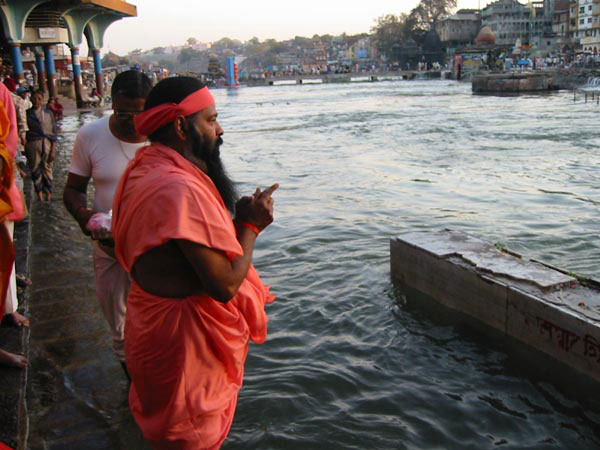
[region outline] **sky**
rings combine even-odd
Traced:
[[[103,53],[112,52],[123,55],[137,48],[148,50],[158,46],[183,45],[190,36],[204,43],[214,42],[224,37],[246,41],[255,36],[262,41],[271,38],[281,41],[297,36],[310,37],[316,34],[356,34],[370,31],[378,17],[388,14],[398,14],[409,11],[417,5],[419,0],[283,0],[222,0],[218,1],[182,0],[126,0],[137,7],[138,16],[117,21],[108,28],[104,37]],[[485,0],[458,0],[458,8],[478,8],[479,1],[482,8],[489,2]]]

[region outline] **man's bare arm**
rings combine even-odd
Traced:
[[[90,218],[95,212],[94,210],[87,208],[87,188],[90,178],[69,172],[67,182],[63,194],[63,199],[65,206],[72,216],[75,218],[84,234],[88,235],[92,234],[87,230],[86,225]]]
[[[205,291],[215,300],[226,303],[236,294],[248,271],[252,260],[252,254],[257,236],[255,232],[242,224],[247,222],[262,232],[273,220],[273,203],[272,194],[280,185],[275,184],[264,191],[257,189],[252,197],[246,197],[238,202],[236,206],[237,239],[241,246],[243,251],[242,255],[230,261],[222,252],[185,240],[176,240],[177,244],[200,280]]]
[[[226,303],[236,294],[247,273],[251,263],[255,240],[257,236],[250,230],[243,227],[238,234],[238,239],[242,247],[244,254],[230,261],[222,252],[185,240],[176,240],[177,244],[200,280],[204,289],[208,295],[219,302]]]

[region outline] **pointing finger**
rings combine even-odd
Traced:
[[[262,195],[266,197],[270,197],[274,191],[278,189],[279,188],[279,184],[277,183],[275,183],[264,191],[262,194]]]

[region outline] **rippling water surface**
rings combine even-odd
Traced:
[[[399,81],[362,84],[288,86],[214,91],[224,134],[223,159],[243,194],[279,181],[281,187],[276,193],[276,222],[259,238],[254,264],[279,299],[269,307],[269,337],[265,345],[252,345],[234,424],[224,448],[290,449],[493,448],[599,448],[600,440],[598,394],[574,394],[544,375],[544,370],[531,370],[506,340],[487,338],[432,308],[415,307],[390,284],[388,240],[401,232],[450,228],[470,232],[523,254],[587,276],[600,277],[599,218],[600,192],[598,106],[573,102],[570,93],[508,97],[472,96],[469,85],[446,81]],[[85,442],[83,448],[146,448],[126,408],[126,383],[111,353],[109,341],[93,293],[93,277],[89,244],[56,198],[52,205],[34,206],[32,273],[35,284],[31,299],[32,331],[31,448],[75,448],[73,442]],[[64,119],[60,160],[56,169],[57,192],[62,192],[74,136],[81,124],[97,118],[90,114]],[[67,330],[78,338],[60,338]]]

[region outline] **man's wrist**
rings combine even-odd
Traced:
[[[89,220],[92,214],[93,216],[93,211],[88,208],[84,206],[80,206],[76,208],[74,212],[74,216],[78,222],[83,224],[83,226],[85,226]]]
[[[252,223],[248,222],[241,222],[240,225],[242,227],[247,228],[258,236],[260,234],[260,230],[257,226]]]

